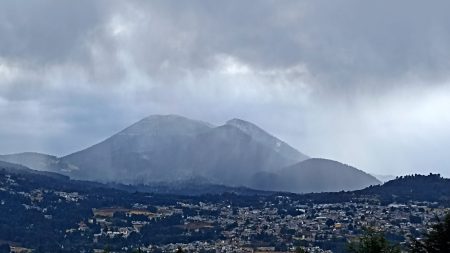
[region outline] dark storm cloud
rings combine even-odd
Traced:
[[[0,125],[1,153],[33,150],[64,154],[94,143],[148,114],[157,113],[177,113],[219,124],[232,117],[247,118],[275,133],[312,156],[324,156],[341,160],[368,170],[384,173],[391,171],[406,172],[428,164],[443,171],[450,165],[441,151],[449,149],[450,105],[450,17],[447,13],[450,3],[446,1],[283,1],[43,1],[1,1],[0,6],[0,117],[8,122]]]
[[[448,45],[450,20],[446,12],[450,4],[445,1],[436,1],[429,3],[418,1],[380,1],[368,3],[357,1],[331,2],[327,1],[302,2],[294,1],[228,1],[224,2],[192,1],[188,2],[170,1],[76,1],[32,1],[26,2],[2,2],[0,33],[2,37],[0,44],[2,59],[24,63],[35,63],[46,66],[74,63],[82,67],[93,77],[101,70],[95,63],[122,64],[120,57],[128,57],[137,67],[155,77],[164,74],[172,77],[174,70],[178,75],[195,70],[210,70],[217,62],[217,58],[224,55],[231,56],[257,70],[269,71],[303,66],[318,85],[336,85],[343,89],[353,89],[352,85],[362,85],[382,80],[391,83],[411,75],[416,75],[421,78],[444,78],[448,76],[450,50]],[[108,76],[99,75],[109,81]]]
[[[91,1],[36,1],[32,0],[27,2],[17,1],[2,1],[0,11],[0,32],[1,36],[0,45],[0,50],[2,58],[23,63],[56,64],[63,62],[77,60],[86,60],[85,57],[84,47],[89,43],[89,35],[96,29],[95,25],[100,23],[102,18],[99,14],[99,6]]]
[[[304,66],[316,85],[336,86],[345,90],[352,90],[354,86],[371,85],[382,80],[376,87],[391,86],[398,81],[411,76],[415,78],[434,79],[447,78],[450,52],[448,44],[450,20],[446,12],[450,4],[445,1],[429,3],[414,1],[379,1],[371,3],[356,1],[336,2],[323,1],[307,2],[281,2],[265,1],[256,3],[249,1],[229,1],[221,3],[198,1],[184,3],[166,1],[147,4],[135,4],[136,9],[143,8],[147,15],[138,21],[138,31],[132,39],[130,53],[137,62],[153,75],[158,75],[164,70],[182,69],[187,70],[210,69],[219,55],[230,55],[257,70],[268,71]]]

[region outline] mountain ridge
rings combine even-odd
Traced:
[[[47,162],[40,164],[25,155],[0,156],[0,160],[5,159],[20,163],[20,157],[31,168],[62,173],[75,179],[90,180],[107,183],[144,184],[149,183],[176,182],[198,178],[203,178],[210,183],[238,187],[255,187],[264,190],[290,190],[296,192],[341,190],[361,188],[379,182],[378,180],[366,180],[369,175],[349,166],[345,166],[335,161],[328,163],[330,173],[319,173],[322,160],[312,159],[254,124],[245,120],[234,118],[219,126],[177,115],[151,115],[135,123],[104,140],[87,148],[59,158],[42,154],[34,155]],[[281,184],[296,184],[306,178],[314,179],[320,188],[285,187]],[[342,178],[340,184],[336,184],[330,176],[335,169],[338,175],[340,170],[349,170],[347,178]],[[304,164],[298,168],[289,168],[307,161],[313,169],[305,171]]]
[[[278,153],[283,150],[287,157],[288,158],[294,160],[305,160],[309,158],[308,156],[298,151],[285,142],[276,138],[269,134],[264,130],[252,123],[238,118],[233,118],[235,119],[228,120],[225,125],[230,125],[234,126],[238,128],[242,131],[248,134],[253,138],[262,143],[269,146],[273,146]]]

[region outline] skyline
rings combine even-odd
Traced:
[[[9,2],[0,2],[0,117],[4,120],[0,126],[0,154],[33,151],[59,155],[66,155],[101,141],[144,117],[154,114],[177,114],[219,125],[233,118],[241,118],[256,124],[309,156],[334,159],[374,174],[440,173],[450,178],[450,161],[446,152],[450,147],[450,19],[446,12],[450,3],[443,1],[428,3],[417,1],[362,3],[355,1],[332,3],[324,1],[273,1],[249,2],[229,1],[225,3],[158,1],[151,2],[137,1],[84,1],[55,3],[51,1]]]

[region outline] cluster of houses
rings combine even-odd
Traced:
[[[345,244],[362,234],[367,227],[381,231],[390,239],[400,244],[407,244],[412,239],[420,238],[435,221],[436,217],[444,216],[450,210],[435,203],[425,202],[412,202],[405,204],[395,204],[383,205],[373,199],[359,199],[347,202],[323,204],[305,203],[283,195],[264,200],[258,207],[241,205],[235,206],[225,201],[204,202],[186,201],[164,206],[151,206],[147,203],[135,203],[127,208],[110,206],[92,209],[92,217],[86,217],[73,227],[68,228],[64,231],[68,236],[75,233],[85,236],[95,245],[102,241],[119,239],[127,241],[133,234],[139,235],[145,227],[154,226],[155,222],[174,217],[182,217],[175,223],[166,226],[176,226],[184,238],[188,238],[192,235],[204,234],[213,235],[199,240],[184,240],[183,243],[175,241],[166,244],[140,245],[135,244],[129,247],[138,248],[142,252],[174,252],[178,251],[191,252],[294,252],[300,248],[312,253],[333,252],[333,246]],[[24,209],[40,212],[50,223],[53,217],[47,212],[47,208],[39,204],[47,194],[55,194],[57,200],[77,205],[87,198],[82,194],[75,192],[52,191],[37,189],[27,192],[10,190],[6,185],[14,186],[16,182],[10,177],[4,177],[5,181],[0,190],[31,200],[22,204]],[[6,200],[1,200],[0,204],[4,205]],[[97,252],[103,252],[101,248]]]
[[[114,227],[113,223],[107,221],[114,215],[114,210],[124,212],[129,218],[134,214],[146,215],[150,219],[161,219],[176,214],[183,215],[184,234],[214,229],[221,231],[221,238],[216,240],[194,241],[190,243],[172,243],[164,245],[143,245],[141,251],[153,252],[156,248],[165,252],[174,252],[180,248],[187,252],[282,252],[295,251],[299,246],[309,252],[333,252],[316,246],[318,242],[327,243],[341,242],[345,243],[362,234],[365,228],[372,228],[382,231],[393,240],[401,244],[406,243],[413,238],[420,237],[433,222],[436,216],[444,215],[448,210],[427,202],[403,204],[392,204],[385,206],[377,204],[347,202],[331,204],[315,204],[305,205],[294,201],[290,201],[289,197],[280,196],[286,208],[286,202],[290,209],[295,210],[295,214],[287,214],[278,208],[276,203],[266,203],[264,208],[236,207],[224,204],[206,203],[201,202],[197,204],[187,203],[179,203],[173,206],[159,206],[157,212],[147,212],[144,204],[136,204],[133,209],[110,208],[94,210],[95,222],[101,224],[103,231],[95,236],[108,236],[112,238],[116,236],[127,237],[133,232],[139,233],[139,229],[146,225],[150,225],[148,221],[132,221],[132,226],[124,227]],[[183,214],[183,210],[189,209],[189,214]]]

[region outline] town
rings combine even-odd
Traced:
[[[335,252],[329,249],[338,250],[346,245],[347,241],[360,233],[364,228],[371,227],[383,230],[392,239],[402,244],[407,244],[410,238],[420,237],[437,216],[443,216],[449,209],[437,207],[435,203],[426,203],[394,204],[383,206],[365,203],[352,203],[305,205],[290,200],[289,197],[279,196],[276,200],[295,209],[295,213],[287,213],[286,210],[276,208],[278,203],[265,202],[263,208],[259,209],[248,207],[233,207],[229,205],[205,203],[192,204],[181,202],[173,206],[158,206],[155,213],[149,212],[145,204],[136,203],[133,209],[110,208],[94,210],[94,217],[89,220],[89,224],[80,223],[77,229],[84,232],[100,224],[101,232],[94,235],[94,242],[108,238],[122,237],[127,238],[134,233],[139,233],[146,226],[151,226],[151,221],[168,219],[178,216],[173,222],[177,228],[181,229],[183,235],[188,237],[198,234],[206,236],[205,240],[186,243],[172,243],[160,245],[148,245],[142,246],[141,251],[152,252],[159,249],[165,252],[172,252],[180,248],[189,252],[205,251],[212,252],[251,252],[259,251],[270,252],[281,252],[294,251],[298,247],[304,248],[309,252]],[[219,239],[214,240],[208,240],[218,234]]]
[[[195,196],[161,196],[153,194],[135,193],[127,193],[110,189],[81,191],[65,190],[30,186],[24,177],[6,174],[2,178],[0,191],[2,211],[15,205],[15,215],[25,216],[32,215],[35,223],[23,225],[29,228],[47,227],[60,229],[60,239],[53,247],[58,247],[60,251],[76,249],[83,252],[170,252],[293,252],[300,249],[310,252],[345,252],[348,243],[363,233],[365,229],[372,228],[383,232],[389,240],[406,247],[412,239],[420,238],[435,221],[437,217],[442,217],[449,211],[448,207],[436,202],[420,201],[410,201],[403,203],[382,204],[376,196],[359,196],[343,202],[319,203],[303,200],[302,195],[284,194],[277,194],[266,196],[238,196],[234,194]],[[31,243],[9,241],[12,252],[32,252]],[[105,192],[109,192],[116,197],[110,199]],[[2,212],[7,216],[9,212]]]

